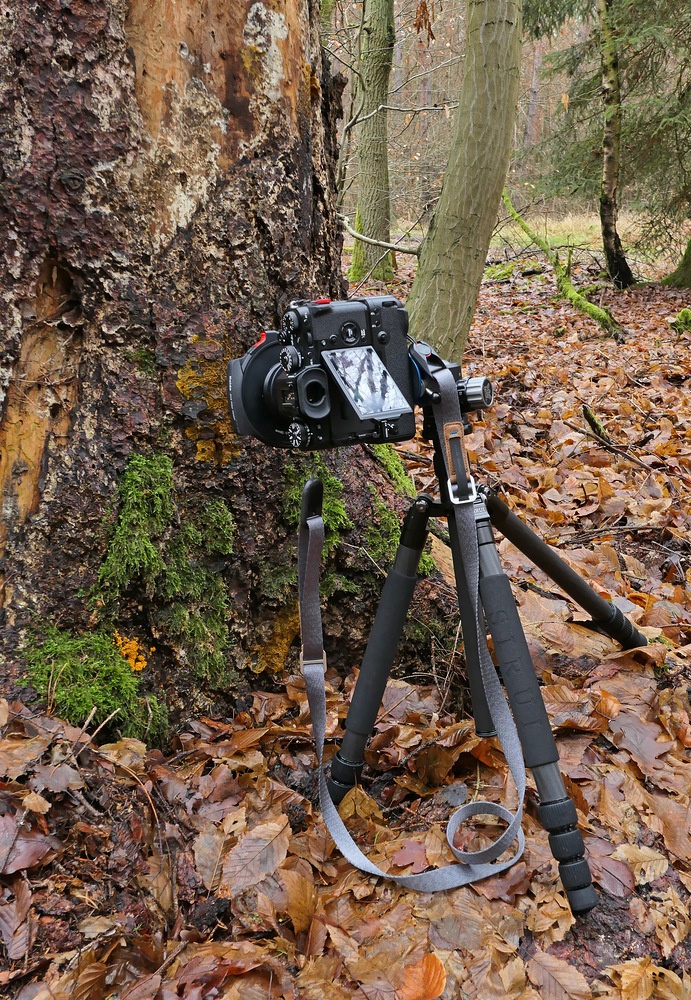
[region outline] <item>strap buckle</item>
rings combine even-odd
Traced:
[[[300,657],[300,668],[303,673],[306,667],[321,666],[324,674],[326,673],[327,667],[327,663],[326,654],[324,653],[317,657],[305,657],[301,650]]]
[[[448,479],[447,484],[448,493],[450,502],[455,506],[460,506],[474,503],[478,495],[474,478],[468,475],[466,482],[468,490],[468,495],[464,497],[457,497],[458,483],[452,482],[451,478]]]

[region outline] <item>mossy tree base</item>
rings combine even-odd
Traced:
[[[384,283],[390,283],[394,278],[394,260],[393,253],[382,248],[375,247],[355,238],[352,257],[348,272],[349,283],[354,284],[367,278]],[[361,232],[361,218],[358,210],[355,221],[355,232]]]
[[[672,273],[663,279],[662,284],[669,287],[691,289],[691,240],[689,240],[686,249],[678,266]]]

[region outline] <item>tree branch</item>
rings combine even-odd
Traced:
[[[396,252],[404,253],[416,256],[420,255],[420,248],[390,243],[373,239],[365,236],[359,233],[351,227],[346,216],[341,216],[341,220],[344,227],[347,232],[356,239],[367,244]]]

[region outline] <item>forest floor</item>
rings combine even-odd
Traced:
[[[472,886],[433,896],[414,893],[357,872],[337,853],[326,832],[314,798],[314,753],[303,680],[291,675],[279,691],[253,694],[230,720],[193,720],[165,755],[132,739],[99,746],[88,734],[27,705],[0,703],[0,995],[19,1000],[171,1000],[175,998],[366,1000],[537,1000],[687,1000],[691,995],[691,784],[689,700],[691,677],[691,336],[670,325],[690,296],[652,284],[599,295],[627,331],[617,342],[556,297],[552,271],[532,257],[520,257],[485,280],[464,361],[464,374],[491,377],[497,404],[478,421],[467,445],[476,470],[600,592],[614,599],[648,637],[648,647],[626,652],[581,623],[584,615],[509,543],[500,542],[558,744],[565,784],[576,805],[601,903],[583,918],[571,916],[530,789],[524,821],[526,852],[510,870]],[[478,797],[512,804],[514,794],[497,741],[475,736],[471,720],[454,715],[448,691],[463,659],[457,650],[440,650],[422,686],[402,677],[389,685],[377,727],[376,754],[368,753],[369,779],[343,803],[350,828],[378,865],[400,875],[449,862],[443,830],[452,803]],[[417,439],[399,449],[417,490],[432,488],[428,445]],[[353,681],[328,674],[328,736],[336,737]],[[447,550],[435,539],[440,586],[453,586]],[[402,263],[396,292],[405,298],[411,267]],[[585,270],[575,275],[577,285],[591,281]]]

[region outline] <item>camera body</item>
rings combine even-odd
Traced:
[[[408,315],[402,304],[392,296],[335,301],[327,299],[293,301],[283,316],[280,331],[267,331],[242,358],[231,360],[228,366],[228,396],[232,418],[239,435],[251,435],[271,446],[313,450],[360,443],[378,443],[410,439],[415,435],[414,407],[418,396],[407,344]]]

